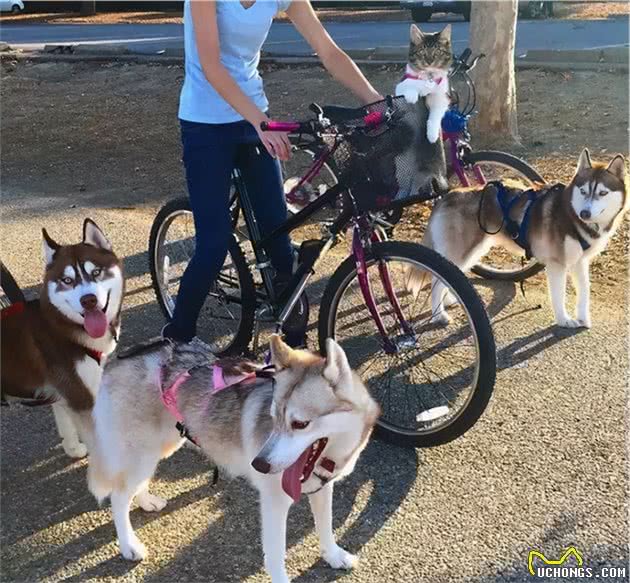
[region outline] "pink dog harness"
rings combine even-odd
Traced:
[[[161,392],[162,401],[165,407],[172,415],[178,423],[178,427],[183,425],[183,417],[177,406],[177,396],[180,388],[191,376],[189,371],[185,371],[177,377],[171,386]],[[249,383],[256,379],[258,373],[254,372],[233,376],[225,376],[222,367],[214,364],[213,368],[211,396],[225,389],[234,386],[240,383]]]

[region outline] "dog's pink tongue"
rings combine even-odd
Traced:
[[[310,446],[301,455],[292,465],[283,472],[282,479],[282,485],[284,492],[293,499],[295,503],[299,502],[301,495],[301,482],[300,480],[305,466],[310,453]]]
[[[93,338],[100,338],[106,333],[107,327],[107,319],[105,313],[99,307],[85,312],[84,317],[84,323],[83,323],[85,331]]]

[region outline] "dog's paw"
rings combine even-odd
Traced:
[[[431,318],[430,322],[437,325],[442,326],[447,326],[450,322],[450,318],[447,313],[443,310],[442,310],[435,313]]]
[[[556,320],[556,324],[560,327],[570,329],[574,329],[579,328],[584,326],[579,320],[568,318],[570,317],[566,317],[562,318]]]
[[[166,500],[158,496],[148,493],[149,492],[140,494],[136,497],[136,501],[143,510],[147,512],[159,512],[166,506],[167,502]]]
[[[358,558],[337,545],[334,547],[326,551],[322,551],[322,556],[327,563],[334,569],[342,569],[349,570],[356,566],[358,562]]]
[[[120,551],[124,558],[131,561],[141,561],[147,557],[147,550],[145,546],[134,534],[126,544],[120,543]]]
[[[443,306],[446,308],[450,307],[457,304],[458,302],[457,298],[449,291],[445,294],[445,295],[443,299]]]
[[[430,143],[436,143],[439,138],[440,134],[440,128],[441,130],[440,124],[428,122],[427,125],[427,138]]]
[[[72,458],[76,458],[76,459],[85,457],[87,454],[87,447],[83,444],[77,441],[70,442],[66,440],[62,440],[62,446],[66,454],[67,455]]]
[[[585,329],[590,329],[592,326],[592,324],[590,316],[579,316],[578,314],[578,322],[580,323],[580,327],[587,328]]]

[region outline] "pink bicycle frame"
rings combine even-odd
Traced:
[[[365,227],[365,218],[359,223],[354,225],[352,248],[357,270],[357,275],[363,298],[370,314],[375,323],[383,341],[383,347],[386,353],[393,354],[397,352],[398,348],[394,340],[389,337],[378,309],[369,278],[367,264],[365,258],[365,250],[361,235]],[[402,313],[401,307],[392,285],[388,268],[384,262],[379,261],[378,269],[381,282],[404,335],[413,336],[414,332]],[[376,230],[370,236],[371,241],[377,242],[382,239]]]
[[[470,183],[458,156],[458,145],[460,134],[456,132],[442,132],[443,141],[449,143],[449,149],[451,165],[463,187],[469,187]],[[480,168],[476,164],[473,168],[473,172],[478,183],[482,185],[486,183],[486,180]]]

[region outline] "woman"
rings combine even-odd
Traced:
[[[290,157],[290,144],[287,134],[261,131],[261,122],[269,120],[267,115],[268,103],[258,69],[261,47],[268,33],[275,15],[282,9],[318,55],[325,68],[364,104],[382,99],[353,62],[332,40],[319,21],[309,2],[304,0],[186,0],[184,11],[185,48],[185,79],[181,95],[179,112],[187,183],[196,231],[195,253],[181,280],[174,317],[162,332],[164,336],[180,341],[190,341],[195,335],[198,316],[208,293],[224,262],[232,229],[229,207],[229,195],[232,170],[237,166],[243,178],[263,236],[284,222],[287,216],[279,161]],[[292,271],[293,256],[288,235],[275,239],[267,250],[276,273],[279,286],[286,282]],[[296,345],[304,341],[306,324],[303,305],[299,302],[285,325],[284,331],[289,343]]]

